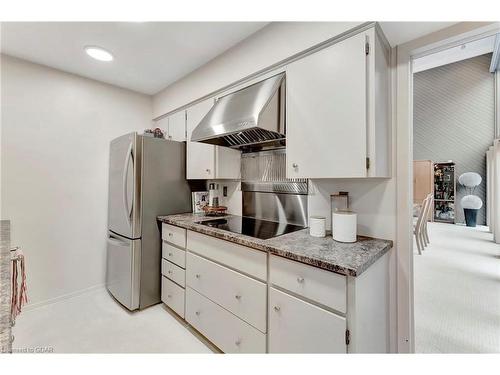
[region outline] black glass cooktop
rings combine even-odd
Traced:
[[[216,228],[261,239],[267,239],[300,230],[305,228],[305,227],[293,224],[281,223],[247,217],[233,216],[225,218],[220,218],[195,222],[198,224]]]

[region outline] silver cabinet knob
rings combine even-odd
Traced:
[[[298,164],[297,163],[293,163],[292,166],[294,168],[298,168]]]
[[[240,346],[241,342],[241,341],[239,338],[236,342],[235,340],[235,344],[236,346]]]
[[[277,312],[281,311],[280,310],[280,307],[278,306],[274,306],[274,310]]]
[[[195,313],[198,317],[199,316],[201,312],[200,311],[196,311]]]
[[[298,283],[303,283],[304,282],[304,278],[302,277],[298,277],[297,280]]]
[[[206,172],[209,173],[210,173],[210,169],[206,169]]]
[[[238,301],[239,300],[241,299],[241,295],[235,295],[235,297]]]
[[[201,275],[200,274],[196,274],[195,276],[198,280],[199,279]]]

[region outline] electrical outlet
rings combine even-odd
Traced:
[[[226,197],[227,197],[227,186],[223,186],[223,196]]]

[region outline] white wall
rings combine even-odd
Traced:
[[[2,179],[1,184],[2,204],[1,211],[2,219],[10,219],[12,227],[12,245],[21,245],[27,257],[28,291],[30,302],[36,304],[105,283],[105,245],[107,221],[107,197],[108,149],[110,139],[131,131],[138,131],[150,126],[152,107],[151,97],[6,56],[1,56],[2,87],[1,148]]]
[[[281,61],[293,55],[362,24],[362,22],[273,22],[240,43],[185,77],[172,84],[153,97],[153,117],[155,118],[189,103],[224,87],[232,83]]]

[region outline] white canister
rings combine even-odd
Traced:
[[[311,236],[316,237],[325,237],[326,233],[326,218],[321,216],[311,216],[309,220],[310,234]]]
[[[334,240],[341,242],[356,242],[357,232],[357,215],[350,211],[337,211],[332,213],[332,236]]]

